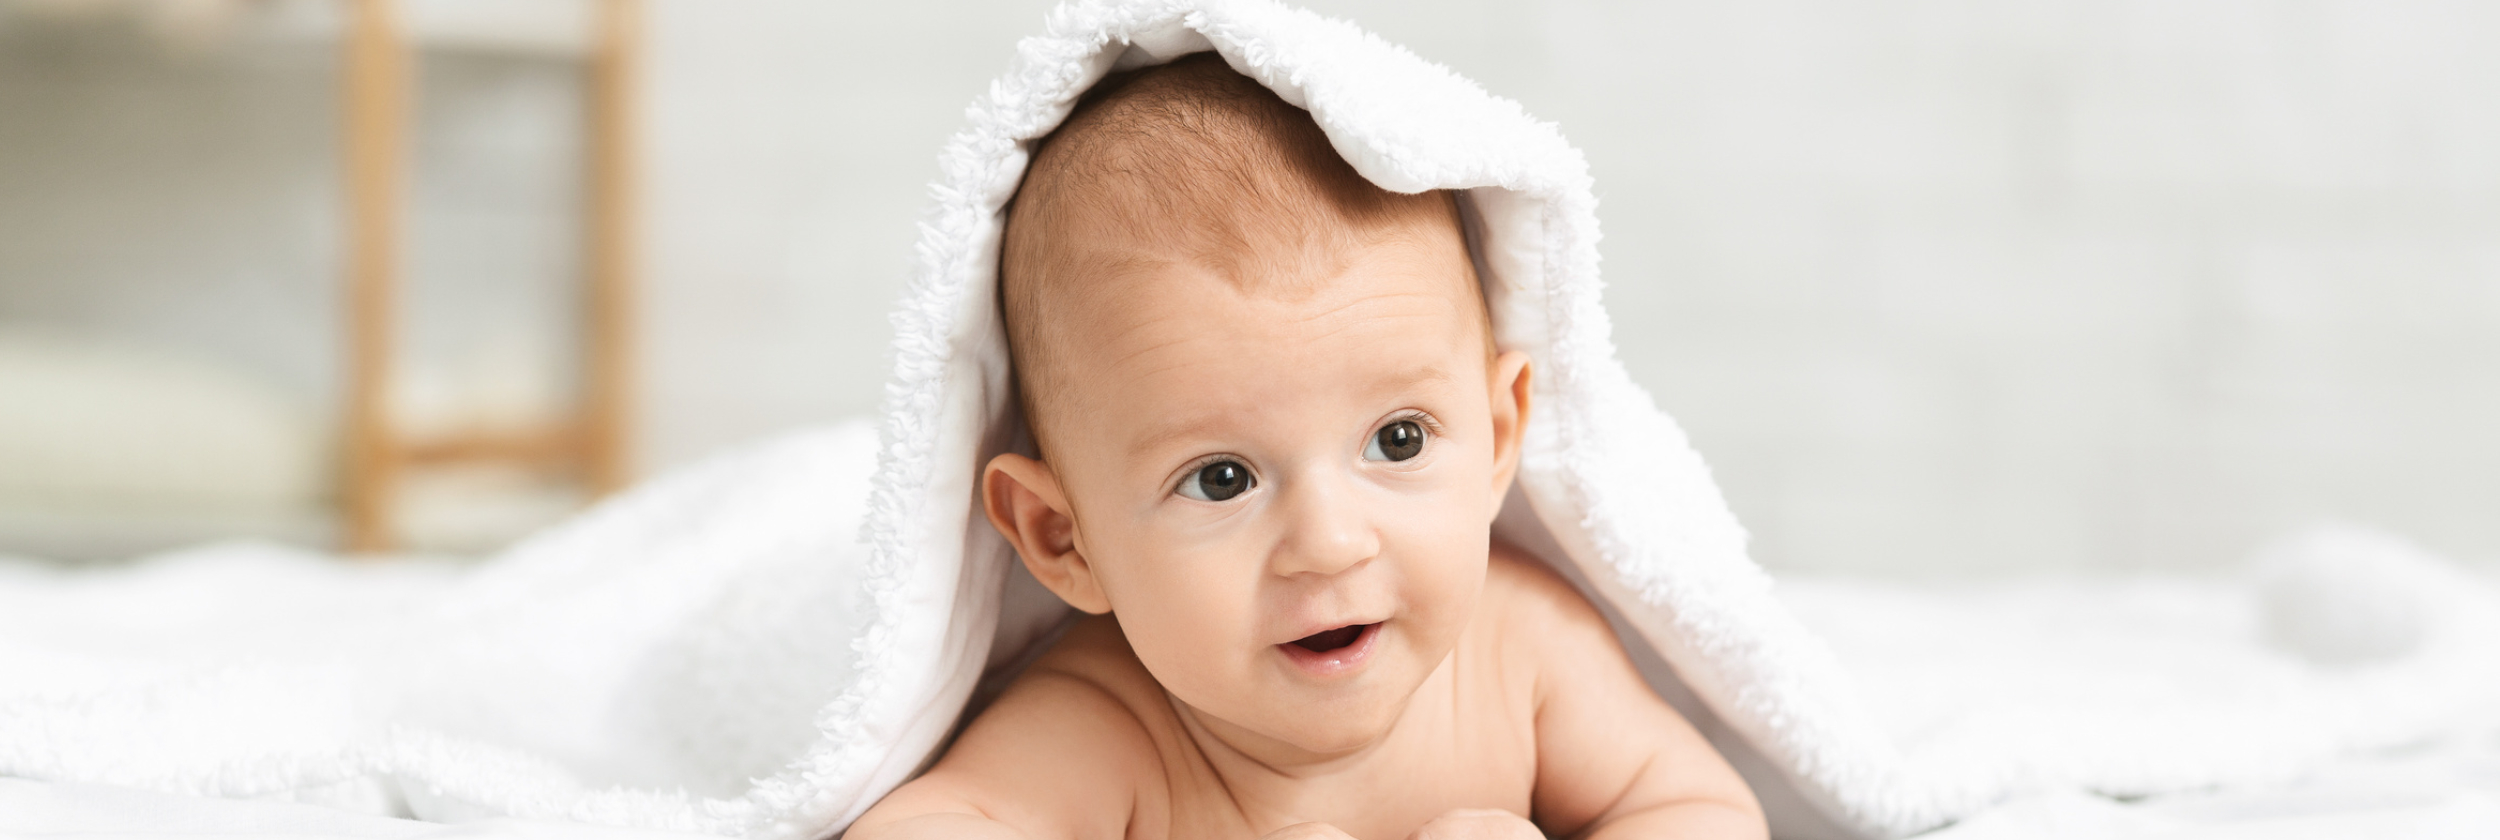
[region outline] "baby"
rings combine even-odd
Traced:
[[[1002,298],[1023,408],[1042,458],[1000,454],[983,472],[985,511],[1037,580],[1087,614],[977,718],[928,773],[894,791],[848,830],[851,839],[990,838],[1763,838],[1766,826],[1751,793],[1721,757],[1643,682],[1603,618],[1566,582],[1490,536],[1530,419],[1530,363],[1522,352],[1497,352],[1452,194],[1397,195],[1368,183],[1335,153],[1309,115],[1206,54],[1103,80],[1038,150],[1010,210],[1001,265]]]

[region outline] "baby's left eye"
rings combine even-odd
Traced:
[[[1382,427],[1372,436],[1363,453],[1364,459],[1378,461],[1405,461],[1417,456],[1425,444],[1428,434],[1421,424],[1413,420],[1398,420]]]

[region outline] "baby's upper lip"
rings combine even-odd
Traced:
[[[1287,644],[1321,633],[1345,627],[1374,624],[1387,620],[1384,618],[1356,618],[1334,619],[1297,625],[1300,629],[1288,637],[1274,644]]]

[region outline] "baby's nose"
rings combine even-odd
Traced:
[[[1325,481],[1299,483],[1287,495],[1287,534],[1275,556],[1274,572],[1284,576],[1303,574],[1333,575],[1359,564],[1380,553],[1379,537],[1369,518],[1370,511],[1343,489]]]

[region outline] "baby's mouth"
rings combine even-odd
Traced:
[[[1276,649],[1304,675],[1321,679],[1336,679],[1349,677],[1364,668],[1377,641],[1385,631],[1384,623],[1374,623],[1344,626],[1311,634],[1296,640],[1276,645]]]
[[[1374,625],[1351,625],[1321,632],[1293,641],[1291,644],[1315,653],[1324,653],[1344,648],[1355,643],[1362,635],[1365,630]]]

